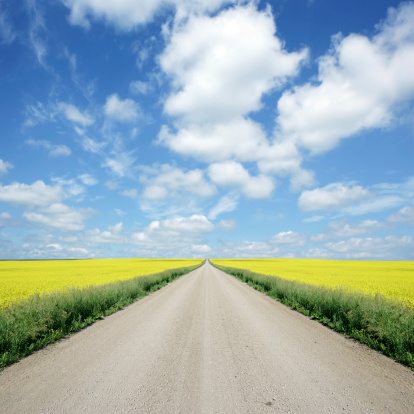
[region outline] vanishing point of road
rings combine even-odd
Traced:
[[[399,413],[414,413],[414,372],[384,356],[337,333],[271,299],[206,263],[202,267],[120,311],[67,338],[40,351],[3,370],[0,374],[0,414],[83,413],[111,414],[124,413],[182,413],[187,414],[210,413],[318,413]]]

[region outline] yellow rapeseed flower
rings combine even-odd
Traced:
[[[414,261],[350,261],[328,260],[302,259],[233,259],[231,260],[214,260],[213,262],[219,265],[250,270],[257,273],[277,276],[284,279],[336,289],[340,288],[353,292],[359,292],[374,296],[378,294],[387,298],[402,302],[414,309]]]
[[[160,272],[164,270],[182,267],[187,267],[199,264],[202,260],[182,259],[96,259],[92,260],[50,260],[28,261],[0,261],[0,309],[14,302],[20,301],[36,294],[40,295],[64,290],[72,287],[79,288],[130,279],[137,276],[141,276]]]

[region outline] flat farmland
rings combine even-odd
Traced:
[[[300,259],[232,259],[216,260],[212,261],[221,266],[245,269],[262,274],[276,276],[283,279],[333,289],[341,289],[351,293],[360,293],[372,296],[380,295],[388,299],[398,301],[414,309],[414,262],[410,261],[355,261]]]
[[[187,267],[199,264],[202,260],[182,259],[103,259],[81,260],[49,260],[27,261],[0,261],[0,309],[19,301],[24,300],[34,295],[43,295],[58,292],[62,292],[72,288],[84,288],[127,280],[132,278],[161,272],[168,269]]]

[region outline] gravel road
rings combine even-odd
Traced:
[[[342,336],[254,290],[207,263],[202,267],[109,317],[24,359],[0,373],[0,413],[84,413],[226,413],[376,413],[414,413],[414,372],[373,351]]]

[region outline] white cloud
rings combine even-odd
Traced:
[[[147,248],[151,248],[153,251],[160,252],[164,255],[168,253],[177,256],[184,256],[189,253],[189,246],[194,245],[201,245],[206,244],[201,236],[214,230],[214,226],[205,216],[199,215],[193,215],[189,217],[177,217],[172,219],[152,221],[147,227],[140,232],[133,233],[130,238],[131,243]]]
[[[64,157],[69,156],[73,153],[72,152],[66,145],[56,145],[50,150],[49,155],[53,157],[59,157],[63,156]]]
[[[179,217],[172,219],[168,219],[160,222],[160,226],[165,229],[170,230],[181,232],[200,233],[206,233],[210,232],[214,229],[214,225],[203,215],[193,215],[187,218],[183,217]]]
[[[16,34],[9,20],[8,15],[5,11],[1,12],[0,13],[0,44],[6,44],[8,45],[12,43],[16,37]]]
[[[201,13],[205,11],[210,12],[216,10],[223,4],[234,2],[234,0],[142,0],[138,1],[134,0],[108,0],[104,1],[86,0],[62,0],[63,4],[70,9],[69,21],[73,24],[82,26],[87,29],[90,27],[90,19],[97,20],[103,20],[121,30],[128,31],[139,25],[147,23],[153,20],[154,16],[164,7],[170,7],[172,6],[176,8],[177,19],[183,19],[190,13],[196,12]]]
[[[404,182],[400,183],[382,183],[374,185],[367,189],[360,186],[351,186],[340,183],[334,183],[321,188],[317,188],[313,190],[304,191],[299,198],[298,205],[304,211],[327,210],[339,210],[341,213],[349,215],[360,215],[387,210],[409,203],[414,195],[414,179],[411,177]]]
[[[152,221],[148,227],[142,232],[133,234],[131,239],[137,241],[142,241],[147,239],[156,234],[161,237],[164,231],[166,237],[173,235],[176,236],[180,236],[191,233],[198,234],[211,232],[214,228],[214,226],[205,216],[199,215],[194,215],[190,217],[175,217],[177,218],[158,221]]]
[[[42,209],[40,213],[36,212],[24,212],[23,215],[27,220],[41,225],[45,225],[49,227],[56,228],[63,231],[79,231],[85,229],[84,221],[95,212],[89,208],[81,208],[77,209],[60,203],[56,203]]]
[[[30,207],[46,206],[60,201],[63,198],[64,194],[60,186],[49,186],[40,180],[29,185],[21,183],[15,183],[5,186],[0,185],[0,201]]]
[[[383,127],[389,125],[393,118],[396,104],[412,99],[414,92],[414,72],[410,70],[414,62],[414,3],[402,3],[397,10],[390,8],[387,20],[378,26],[379,33],[371,39],[361,35],[352,34],[344,38],[338,36],[334,37],[331,51],[319,60],[318,84],[309,83],[284,93],[278,103],[278,116],[277,120],[280,137],[294,142],[316,154],[336,147],[340,140],[355,134],[365,129]]]
[[[238,117],[225,122],[193,123],[183,126],[181,125],[178,131],[174,134],[168,127],[163,126],[158,137],[158,142],[170,148],[175,152],[208,162],[226,160],[230,158],[235,158],[241,161],[254,161],[268,152],[268,143],[265,134],[260,125],[251,120],[242,117]]]
[[[270,8],[259,12],[255,5],[250,4],[244,7],[236,7],[223,11],[214,17],[202,16],[191,16],[186,23],[175,28],[168,44],[160,58],[160,64],[163,70],[172,80],[175,91],[168,97],[164,108],[166,113],[193,121],[224,121],[258,110],[262,107],[261,99],[262,95],[285,82],[286,78],[296,74],[300,64],[307,56],[307,50],[290,53],[283,49],[283,43],[275,36],[276,28]]]
[[[396,208],[412,201],[414,194],[414,177],[410,177],[402,183],[382,183],[374,185],[369,189],[373,196],[372,198],[355,205],[344,208],[342,212],[352,215],[358,215],[387,210]]]
[[[85,192],[85,188],[73,179],[67,179],[60,177],[55,177],[51,179],[52,181],[58,183],[61,188],[63,189],[66,196],[78,196],[83,193]]]
[[[113,226],[108,226],[108,230],[101,231],[97,228],[89,230],[85,233],[85,240],[90,243],[107,244],[126,244],[129,242],[128,238],[121,234],[123,231],[123,223],[121,222]]]
[[[124,228],[123,229],[123,224],[121,221],[113,226],[109,226],[108,229],[110,231],[115,234],[119,234],[119,233],[123,232]]]
[[[203,171],[196,169],[185,172],[180,169],[166,164],[160,165],[162,166],[151,168],[147,168],[141,176],[140,181],[147,185],[142,196],[145,198],[156,200],[163,199],[167,197],[175,196],[179,192],[186,192],[197,195],[201,197],[209,197],[216,193],[216,188],[205,180]]]
[[[175,117],[175,128],[164,125],[158,136],[158,142],[168,147],[175,152],[206,162],[215,162],[233,160],[241,162],[257,161],[259,170],[266,174],[291,175],[291,187],[295,190],[314,184],[313,173],[301,169],[301,156],[295,143],[277,141],[270,144],[261,125],[246,117],[251,113],[262,109],[262,96],[284,84],[288,78],[297,74],[301,64],[307,59],[308,51],[304,49],[298,52],[289,53],[276,35],[276,28],[270,6],[263,11],[258,11],[254,3],[225,10],[213,17],[202,15],[192,16],[183,24],[175,26],[169,36],[169,42],[160,58],[161,69],[171,78],[173,90],[165,102],[164,112]],[[262,197],[271,192],[272,185],[268,177],[260,176],[262,190],[253,195],[256,184],[248,190],[245,185],[244,192],[254,197]]]
[[[105,182],[105,186],[109,189],[111,190],[115,190],[119,189],[119,184],[116,182],[112,180],[109,180]]]
[[[8,173],[10,169],[14,168],[12,164],[11,163],[7,161],[2,161],[4,160],[0,159],[0,175]]]
[[[292,174],[291,178],[290,179],[290,187],[292,191],[299,191],[305,187],[312,187],[315,183],[314,173],[311,171],[305,170],[301,168],[296,169],[298,170],[293,170],[291,174]]]
[[[236,243],[227,243],[223,246],[221,246],[218,253],[218,257],[245,258],[275,257],[279,254],[279,250],[276,246],[271,246],[267,243],[263,242],[255,242],[243,241]]]
[[[21,257],[27,259],[25,258],[36,259],[68,259],[85,258],[85,256],[92,257],[95,255],[89,253],[86,249],[82,248],[71,248],[67,249],[63,246],[57,243],[50,243],[45,246],[43,245],[39,245],[34,248],[31,247],[30,244],[26,244],[22,245]]]
[[[146,95],[151,89],[151,85],[147,82],[138,81],[134,81],[130,83],[129,88],[131,92],[135,94],[139,94]]]
[[[175,5],[176,9],[176,20],[180,21],[185,18],[189,15],[210,13],[214,12],[224,5],[236,3],[237,4],[242,4],[248,2],[248,0],[170,0]]]
[[[373,191],[377,192],[384,195],[395,195],[399,196],[403,198],[411,199],[414,195],[414,177],[408,177],[404,182],[400,183],[383,183],[377,184],[373,186]]]
[[[318,222],[324,219],[326,217],[322,216],[314,216],[307,218],[302,221],[306,222]]]
[[[267,242],[246,241],[234,243],[226,243],[213,251],[212,257],[248,258],[271,257],[305,257],[325,259],[331,259],[378,260],[413,260],[414,244],[414,238],[409,236],[387,236],[383,238],[362,238],[354,237],[336,242],[328,242],[320,247],[297,249],[306,245],[307,235],[289,231],[279,233]],[[347,227],[343,225],[343,236],[347,237],[351,234],[373,231],[385,226],[377,222],[365,221],[356,225]],[[315,243],[326,241],[326,236],[317,238],[313,237],[309,240]]]
[[[132,176],[132,171],[131,169],[136,159],[129,153],[123,152],[115,153],[114,158],[106,158],[102,165],[103,167],[107,167],[111,170],[113,174],[119,177],[127,177]]]
[[[343,212],[350,215],[359,215],[376,212],[383,211],[388,209],[397,207],[403,203],[404,199],[399,196],[395,195],[381,196],[383,195],[376,194],[374,199],[364,201],[359,204],[347,207],[343,209]]]
[[[103,150],[103,148],[108,144],[105,142],[100,142],[92,139],[88,137],[83,137],[81,143],[84,150],[95,154],[102,154]]]
[[[192,245],[191,248],[190,248],[193,253],[200,254],[210,253],[212,250],[208,245],[204,244],[202,245]]]
[[[333,183],[324,187],[311,190],[303,191],[299,198],[298,203],[299,208],[303,211],[311,211],[335,209],[340,208],[364,199],[371,196],[371,193],[366,189],[360,186],[347,186],[341,183]]]
[[[295,143],[286,140],[284,141],[277,141],[270,145],[262,146],[258,159],[258,166],[260,170],[265,173],[273,173],[284,176],[285,175],[292,174],[291,183],[292,189],[296,190],[304,186],[312,186],[314,183],[313,173],[306,171],[301,168],[301,163],[302,157]]]
[[[65,236],[67,237],[63,237],[60,239],[67,243],[74,243],[78,242],[78,238],[75,236]]]
[[[58,104],[58,109],[66,118],[68,120],[85,128],[86,127],[91,125],[94,123],[94,119],[87,113],[82,113],[78,108],[71,104],[64,103],[63,101]]]
[[[307,239],[306,235],[299,233],[297,233],[292,231],[288,231],[286,232],[281,232],[272,237],[268,242],[272,244],[285,245],[295,246],[296,247],[305,245],[307,241]]]
[[[72,152],[66,145],[60,145],[52,144],[48,141],[44,140],[40,140],[28,139],[27,141],[26,139],[26,144],[35,148],[39,148],[42,147],[48,150],[51,157],[64,157],[69,156],[73,153]]]
[[[25,110],[26,119],[24,122],[24,126],[31,127],[44,122],[51,122],[55,121],[56,112],[56,108],[50,108],[50,105],[46,106],[39,101],[35,103],[37,104],[32,104],[26,105]]]
[[[66,248],[65,245],[56,242],[52,236],[52,241],[49,242],[45,241],[35,247],[27,243],[23,245],[22,257],[26,258],[47,259],[53,258],[54,259],[72,259],[89,257],[93,257],[95,255],[89,253],[85,248],[77,247],[72,247]],[[60,240],[64,240],[61,237]]]
[[[127,190],[123,190],[120,194],[126,197],[133,198],[131,199],[137,198],[138,194],[138,193],[137,189],[131,189]]]
[[[166,198],[168,194],[168,190],[164,187],[159,186],[155,185],[150,185],[152,186],[148,186],[144,191],[144,195],[143,193],[144,198],[152,200],[161,200]]]
[[[56,243],[52,243],[54,244],[48,244],[46,247],[46,249],[51,250],[53,252],[59,252],[63,250],[62,246]]]
[[[244,195],[249,198],[270,198],[271,195],[275,187],[272,179],[269,177],[261,174],[255,177],[250,176],[247,181],[241,184],[241,190]]]
[[[12,220],[12,216],[9,213],[5,212],[1,212],[3,213],[0,213],[0,227],[2,227],[9,223],[11,218]]]
[[[208,218],[214,220],[221,214],[233,211],[237,208],[238,203],[237,199],[238,198],[233,195],[234,196],[223,196],[217,203],[210,211],[208,215]]]
[[[347,259],[387,259],[392,256],[396,260],[413,260],[414,242],[413,237],[407,236],[388,236],[384,238],[351,238],[345,241],[341,241],[336,243],[329,243],[325,244],[326,249],[339,257]]]
[[[127,214],[127,213],[120,209],[116,208],[114,210],[117,215],[122,218],[123,216]]]
[[[69,248],[68,251],[70,253],[72,253],[78,256],[78,255],[85,256],[89,254],[88,250],[83,248],[77,248],[71,247],[73,248]]]
[[[150,55],[150,51],[148,48],[142,47],[137,54],[136,63],[137,67],[141,70],[142,70],[144,64],[148,59]]]
[[[275,187],[271,178],[264,175],[259,175],[256,177],[251,176],[247,170],[240,164],[234,161],[227,161],[225,162],[211,164],[208,169],[208,174],[212,181],[217,184],[224,187],[239,187],[242,193],[249,198],[269,198]]]
[[[228,219],[230,220],[222,220],[217,224],[217,228],[219,228],[225,231],[231,231],[235,230],[238,226],[236,221],[232,219]]]
[[[98,184],[98,180],[90,174],[85,173],[78,176],[78,177],[82,182],[84,185],[93,186]]]
[[[141,111],[139,105],[134,101],[130,99],[121,100],[116,93],[108,96],[104,107],[105,114],[112,119],[116,120],[120,122],[133,122],[137,120],[141,115]]]
[[[27,9],[29,17],[29,25],[28,29],[30,46],[31,46],[39,64],[45,68],[47,68],[47,65],[45,59],[48,52],[48,48],[46,42],[44,38],[47,34],[47,31],[44,17],[39,9],[35,0],[27,0]]]
[[[345,238],[358,236],[364,234],[373,233],[377,231],[386,227],[384,224],[379,222],[375,220],[365,220],[357,224],[353,225],[350,224],[345,220],[342,221],[329,223],[326,230],[326,235],[329,237]]]
[[[136,25],[145,23],[151,20],[156,11],[162,4],[164,0],[150,0],[137,2],[133,0],[118,1],[116,0],[109,0],[104,2],[100,1],[86,0],[62,0],[65,6],[67,6],[71,11],[69,19],[72,24],[82,26],[86,28],[90,27],[89,17],[99,20],[105,20],[119,28],[125,30],[130,30]]]
[[[387,220],[391,223],[398,223],[410,225],[410,224],[414,224],[414,207],[412,206],[405,206],[395,213],[389,216]]]

